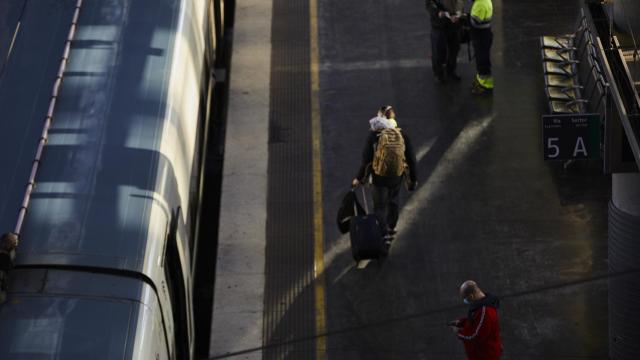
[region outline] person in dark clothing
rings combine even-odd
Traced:
[[[3,234],[0,238],[0,271],[9,271],[13,266],[13,257],[19,242],[19,238],[17,234],[11,232]]]
[[[457,62],[457,58],[460,47],[461,24],[459,20],[463,9],[463,0],[426,0],[426,9],[430,12],[431,30],[432,65],[434,76],[438,82],[443,82],[447,78],[459,81],[460,77],[456,72]]]
[[[456,320],[450,323],[451,328],[464,345],[465,351],[469,360],[495,360],[499,359],[503,349],[500,333],[500,329],[497,311],[499,307],[500,301],[496,296],[483,292],[474,281],[468,280],[460,286],[460,295],[465,303],[469,305],[467,317]]]
[[[395,228],[398,220],[399,210],[398,197],[404,176],[409,176],[408,190],[413,191],[417,186],[416,162],[415,156],[411,142],[407,135],[394,125],[390,125],[389,129],[396,131],[401,135],[404,144],[403,163],[403,171],[398,175],[387,176],[376,173],[376,167],[374,163],[380,137],[386,129],[380,129],[376,131],[371,131],[368,136],[362,154],[362,161],[358,173],[351,183],[354,187],[363,183],[370,173],[372,177],[373,190],[374,212],[378,218],[382,228],[386,233],[385,238],[389,244],[392,237],[395,233]],[[395,118],[395,112],[392,107],[388,107],[389,111],[385,112],[387,119]]]

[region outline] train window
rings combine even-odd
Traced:
[[[175,345],[175,350],[172,359],[187,359],[189,356],[189,341],[187,307],[186,304],[187,299],[183,273],[177,245],[177,239],[175,229],[168,240],[165,256],[164,267],[168,290],[170,298],[173,316]]]
[[[133,302],[98,298],[84,298],[80,297],[26,294],[28,295],[16,295],[0,307],[0,316],[3,320],[0,324],[0,359],[90,359],[95,360],[124,359],[127,341],[132,341],[131,335],[125,330],[131,327],[132,315],[137,309]]]

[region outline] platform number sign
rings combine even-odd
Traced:
[[[593,159],[600,157],[600,114],[563,114],[561,115],[546,115],[542,116],[542,128],[544,156],[545,160]]]

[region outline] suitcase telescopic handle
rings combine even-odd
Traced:
[[[361,186],[362,195],[365,209],[366,214],[368,214],[369,213],[367,200],[366,195],[364,188],[364,186]]]
[[[364,189],[364,185],[359,185],[360,189],[361,187],[363,201],[364,203],[365,214],[363,215],[367,215],[369,213],[367,200],[366,198],[366,194]],[[358,213],[357,202],[357,196],[355,197],[354,206],[354,214],[359,215]],[[354,197],[356,189],[354,188],[352,190],[354,193]]]

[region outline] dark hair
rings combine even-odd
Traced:
[[[384,106],[383,112],[385,117],[389,119],[391,118],[391,114],[392,112],[395,116],[395,110],[393,106],[389,105],[385,107]]]

